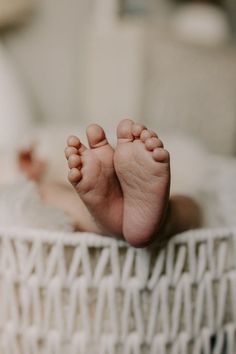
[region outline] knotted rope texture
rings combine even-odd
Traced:
[[[0,229],[0,354],[168,354],[199,354],[220,353],[235,354],[236,350],[236,230],[225,229],[219,230],[201,230],[182,234],[171,240],[165,249],[160,252],[156,249],[136,250],[122,242],[89,234],[67,234],[28,230]]]

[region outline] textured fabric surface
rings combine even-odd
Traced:
[[[161,253],[154,249],[136,250],[121,242],[89,234],[68,234],[8,228],[0,230],[0,354],[76,354],[155,354],[159,353],[200,354],[221,353],[234,354],[236,350],[236,230],[230,229],[201,230],[180,235],[173,239]]]
[[[42,202],[42,201],[35,183],[26,180],[22,177],[17,183],[5,185],[0,187],[0,226],[9,227],[13,226],[18,227],[35,228],[51,230],[66,231],[72,231],[73,229],[72,221],[65,213],[58,209],[50,206]]]

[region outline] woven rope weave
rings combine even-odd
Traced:
[[[0,354],[168,354],[197,354],[222,353],[235,354],[236,350],[236,230],[225,229],[219,230],[202,230],[185,233],[174,238],[165,249],[158,253],[157,250],[138,250],[128,247],[125,243],[89,234],[67,234],[29,230],[0,229]]]

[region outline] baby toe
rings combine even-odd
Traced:
[[[68,161],[68,165],[70,169],[75,168],[79,168],[77,167],[81,166],[82,162],[80,156],[76,154],[73,154],[69,156]]]
[[[134,123],[131,119],[124,119],[118,124],[117,131],[117,137],[119,142],[122,142],[133,141],[132,127]]]
[[[140,137],[141,141],[144,142],[149,138],[152,138],[152,132],[146,129],[145,129],[141,132]]]
[[[168,163],[170,159],[169,152],[166,150],[162,148],[156,148],[153,152],[153,157],[155,161],[159,162],[163,162]]]
[[[70,156],[74,154],[77,154],[78,152],[78,151],[75,147],[67,146],[64,151],[65,152],[65,156],[68,160]]]
[[[72,184],[76,184],[81,180],[82,176],[82,174],[80,170],[76,168],[72,168],[69,172],[68,175],[68,179]]]
[[[104,131],[103,128],[96,124],[91,124],[91,125],[87,127],[87,131],[86,132],[89,144],[89,145],[91,148],[95,148],[103,146],[107,144],[108,144],[108,142]]]
[[[154,131],[150,130],[148,131],[150,132],[152,137],[154,137],[158,138],[158,136]]]
[[[132,126],[132,133],[135,138],[139,138],[143,130],[147,128],[143,127],[145,126],[137,123],[134,123]]]
[[[67,141],[67,145],[72,147],[79,148],[81,144],[80,139],[76,136],[72,135],[68,137]]]
[[[81,142],[79,138],[73,135],[72,135],[68,137],[67,142],[68,147],[73,147],[77,149],[78,151],[78,153],[82,153],[86,150],[88,149],[81,143]]]
[[[145,141],[145,145],[147,150],[152,151],[157,148],[163,147],[163,144],[161,140],[155,137],[150,137],[152,138],[147,138]]]

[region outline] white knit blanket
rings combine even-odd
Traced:
[[[22,178],[18,182],[0,187],[0,225],[6,227],[23,227],[41,229],[64,231],[73,231],[72,223],[68,216],[60,210],[45,204],[41,199],[34,183]]]

